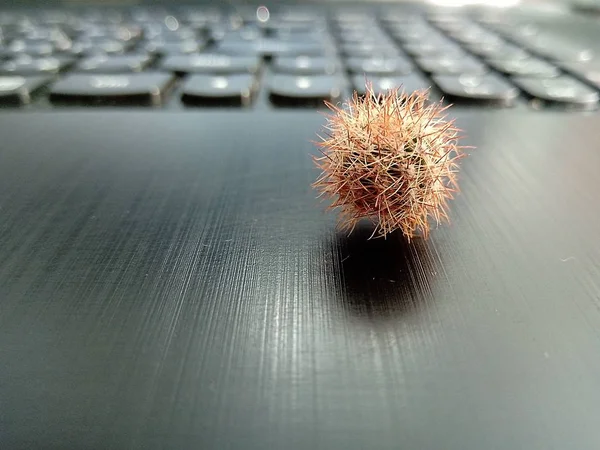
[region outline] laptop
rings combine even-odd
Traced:
[[[599,18],[594,4],[501,1],[485,3],[461,2],[223,2],[180,4],[166,2],[1,2],[0,37],[0,449],[457,449],[600,449],[600,208]],[[354,92],[363,93],[368,79],[378,93],[403,85],[407,91],[428,88],[431,101],[443,101],[470,149],[460,163],[459,192],[449,204],[450,222],[433,228],[428,239],[405,240],[399,233],[371,240],[372,224],[362,224],[349,233],[338,230],[336,210],[329,210],[312,186],[319,174],[313,160],[329,112],[324,101],[342,105]]]

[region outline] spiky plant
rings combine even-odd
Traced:
[[[429,90],[406,93],[401,86],[378,94],[374,93],[371,83],[367,82],[366,95],[360,97],[356,91],[350,101],[339,107],[327,102],[327,106],[333,113],[328,115],[327,136],[316,142],[323,154],[313,159],[322,173],[313,185],[324,196],[334,198],[329,208],[340,208],[340,226],[351,231],[359,221],[365,218],[372,219],[376,226],[372,236],[385,236],[398,229],[410,240],[420,233],[425,239],[429,236],[431,217],[438,223],[448,221],[448,202],[458,190],[456,175],[459,159],[464,156],[463,147],[458,145],[460,130],[444,114],[448,106],[428,101]]]

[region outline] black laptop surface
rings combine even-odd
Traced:
[[[600,446],[600,111],[600,23],[594,14],[546,4],[452,7],[405,3],[191,4],[1,3],[0,24],[0,449],[290,449],[597,450]],[[431,97],[454,104],[448,111],[467,136],[463,144],[475,147],[461,163],[460,193],[450,205],[450,224],[433,229],[430,238],[407,241],[398,234],[371,240],[368,223],[348,235],[336,230],[336,212],[328,212],[311,185],[319,175],[310,157],[318,152],[313,143],[324,124],[323,101],[342,102],[367,78],[381,91],[401,84],[410,90],[431,86]]]

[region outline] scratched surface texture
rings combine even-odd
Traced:
[[[349,237],[335,233],[335,215],[326,214],[309,185],[317,175],[310,160],[313,139],[323,120],[317,113],[292,111],[269,114],[98,112],[2,116],[2,144],[0,148],[0,449],[428,449],[460,450],[559,449],[597,450],[600,446],[600,185],[599,118],[577,114],[455,113],[476,149],[462,164],[461,194],[452,205],[452,225],[437,229],[428,242],[404,243],[400,237],[367,242],[370,229],[362,228]]]

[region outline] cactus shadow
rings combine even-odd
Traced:
[[[366,223],[356,227],[352,233],[338,233],[331,243],[336,275],[338,279],[336,297],[338,305],[349,315],[361,319],[373,321],[395,319],[422,312],[432,300],[431,287],[436,272],[428,245],[421,239],[414,239],[410,242],[400,233],[393,233],[385,238],[377,238],[369,239],[373,232],[373,225]]]

